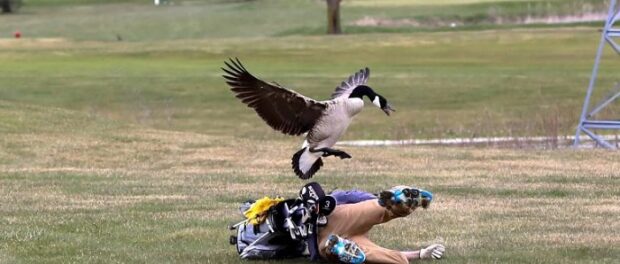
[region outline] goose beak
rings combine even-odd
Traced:
[[[390,106],[391,105],[387,105],[383,108],[382,109],[386,114],[386,115],[390,116],[391,111],[392,112],[393,112],[397,111]]]

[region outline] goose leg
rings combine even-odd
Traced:
[[[332,156],[336,156],[342,159],[346,159],[351,158],[351,155],[341,150],[334,149],[326,147],[324,148],[317,149],[311,148],[308,150],[311,152],[315,152],[313,153],[319,152],[323,152],[322,156],[325,157]]]

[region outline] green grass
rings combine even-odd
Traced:
[[[174,1],[174,5],[156,7],[149,1],[126,1],[64,0],[58,1],[38,0],[25,3],[19,14],[3,16],[3,22],[0,26],[0,32],[9,33],[19,29],[25,37],[50,37],[83,40],[116,41],[118,35],[125,41],[151,41],[232,37],[249,37],[295,35],[322,35],[325,31],[325,4],[321,1],[304,0],[204,1]],[[412,0],[414,1],[344,1],[342,9],[343,28],[346,33],[374,32],[410,32],[414,30],[430,30],[445,27],[454,21],[466,28],[496,27],[500,20],[508,24],[526,17],[535,17],[575,15],[596,12],[605,12],[606,7],[604,1],[597,0],[511,1],[443,1],[439,4],[433,2]],[[393,20],[410,19],[420,22],[421,26],[389,27],[355,27],[354,22],[365,17]]]
[[[393,104],[398,111],[389,118],[370,105],[358,116],[343,139],[398,139],[443,137],[572,135],[591,69],[599,33],[596,24],[521,27],[488,24],[490,15],[510,18],[529,15],[534,5],[538,16],[557,10],[563,14],[581,13],[585,4],[601,9],[602,1],[452,1],[354,0],[343,3],[344,36],[322,36],[325,7],[321,1],[290,0],[224,1],[177,1],[175,5],[156,8],[144,1],[27,1],[20,13],[1,16],[0,33],[7,37],[18,28],[25,37],[19,40],[0,39],[0,263],[236,263],[240,260],[228,242],[227,224],[241,220],[237,208],[242,201],[267,195],[295,196],[302,183],[291,174],[290,157],[302,140],[273,132],[250,110],[233,97],[220,75],[224,59],[238,56],[250,71],[266,80],[272,80],[317,99],[327,99],[335,86],[351,73],[366,65],[372,69],[370,84]],[[618,212],[618,153],[599,150],[571,150],[399,147],[347,149],[354,159],[343,161],[328,159],[316,178],[326,189],[357,188],[374,192],[400,184],[413,184],[433,191],[436,199],[430,209],[376,228],[370,235],[380,245],[397,249],[415,249],[439,239],[447,244],[447,258],[441,263],[614,263],[620,257]],[[443,20],[458,19],[478,22],[458,30],[432,26],[420,28],[378,28],[354,27],[348,24],[367,15],[391,19]],[[605,58],[599,85],[605,89],[615,83],[617,62]],[[620,112],[617,107],[601,114],[613,118]],[[594,98],[601,98],[606,92],[598,91]],[[295,260],[270,263],[299,263]]]
[[[220,68],[228,57],[240,57],[254,74],[266,80],[273,80],[313,98],[326,99],[336,85],[355,70],[368,65],[372,69],[370,84],[396,107],[397,113],[389,118],[370,106],[361,114],[346,135],[347,139],[390,139],[516,135],[523,136],[545,135],[556,130],[559,135],[571,134],[580,109],[588,80],[598,33],[590,28],[559,28],[551,29],[458,32],[402,34],[370,34],[341,37],[293,37],[242,39],[223,39],[204,41],[171,41],[155,43],[125,43],[51,42],[39,41],[9,42],[0,54],[4,63],[0,65],[0,97],[6,100],[68,108],[88,112],[94,116],[115,118],[159,128],[260,138],[275,136],[250,109],[246,108],[233,97],[223,81]],[[601,87],[613,85],[613,61],[608,60],[601,79]],[[235,116],[239,123],[229,123],[230,116]]]

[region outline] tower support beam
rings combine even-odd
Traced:
[[[607,17],[601,36],[594,63],[590,79],[581,114],[577,128],[574,143],[574,147],[580,146],[580,134],[584,133],[597,142],[597,144],[606,148],[614,149],[617,147],[607,141],[602,137],[594,133],[591,129],[620,130],[620,122],[609,120],[598,120],[590,119],[597,113],[614,100],[619,96],[613,96],[609,99],[601,104],[593,110],[589,111],[592,93],[595,88],[599,70],[600,61],[603,53],[604,47],[608,44],[620,55],[620,48],[613,39],[620,36],[620,29],[615,29],[614,26],[617,21],[620,20],[620,9],[618,11],[617,0],[611,0]]]

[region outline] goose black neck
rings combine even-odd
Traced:
[[[365,85],[361,85],[354,88],[354,89],[350,95],[349,98],[357,98],[364,99],[361,97],[366,96],[372,100],[376,97],[376,93],[369,87]]]

